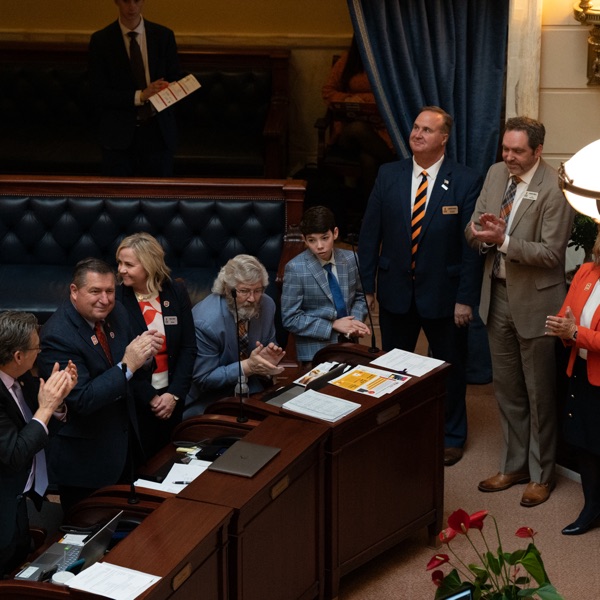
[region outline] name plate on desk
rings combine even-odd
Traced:
[[[212,463],[208,468],[208,470],[248,477],[252,477],[264,466],[280,452],[279,448],[257,444],[241,440],[236,442]]]

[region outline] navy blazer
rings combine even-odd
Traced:
[[[470,219],[482,184],[482,177],[474,170],[447,158],[443,162],[432,189],[423,221],[414,279],[411,269],[411,181],[414,161],[410,158],[381,166],[361,226],[358,250],[365,294],[374,294],[377,285],[377,297],[381,306],[392,313],[401,314],[408,312],[414,295],[419,313],[423,318],[433,319],[453,316],[456,302],[474,307],[479,301],[482,272],[482,260],[477,251],[469,247],[464,236],[464,230]]]
[[[134,104],[135,86],[128,53],[118,21],[116,21],[92,35],[89,46],[89,68],[93,97],[97,99],[97,127],[100,144],[105,148],[116,150],[124,150],[131,145],[135,133],[137,109]],[[150,77],[152,82],[163,77],[168,82],[178,80],[181,75],[174,33],[166,27],[144,20]],[[167,147],[173,152],[176,145],[176,131],[175,114],[172,109],[166,109],[155,115]]]
[[[0,380],[0,548],[4,548],[10,543],[15,531],[18,498],[24,491],[31,469],[34,455],[48,444],[48,436],[42,424],[34,420],[27,424],[14,398]],[[22,385],[23,394],[33,413],[38,409],[37,396],[39,389],[39,380],[27,374],[18,379]]]
[[[126,347],[133,338],[126,309],[118,301],[105,322],[104,327],[115,366],[111,367],[91,327],[76,310],[68,299],[57,310],[43,326],[40,337],[42,350],[38,358],[39,374],[45,378],[49,376],[55,361],[64,369],[69,359],[75,363],[78,373],[78,382],[65,401],[68,407],[67,421],[59,428],[49,459],[58,484],[98,489],[103,486],[117,483],[126,465],[130,427],[137,433],[137,420],[129,388],[136,385],[136,376],[129,383],[117,363],[122,359]]]
[[[168,357],[168,370],[169,384],[166,391],[180,398],[182,404],[188,393],[191,382],[194,363],[197,352],[191,304],[187,290],[182,282],[166,280],[160,295],[165,332]],[[122,302],[129,314],[134,335],[140,335],[147,330],[147,326],[132,288],[120,284],[117,288],[116,294],[117,300]],[[148,404],[157,392],[151,385],[152,371],[143,369],[143,376],[136,388],[136,392],[143,394],[141,399]]]

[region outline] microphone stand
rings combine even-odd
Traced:
[[[365,295],[365,300],[371,332],[371,346],[368,350],[369,353],[377,353],[380,351],[376,344],[376,338],[373,325],[373,321],[371,311]],[[361,285],[364,295],[364,286],[363,282],[362,273],[358,261],[355,249],[356,234],[352,234],[347,236],[348,242],[349,240],[351,246]]]
[[[234,301],[234,306],[236,326],[236,332],[238,355],[238,383],[235,389],[235,392],[239,393],[240,414],[237,418],[237,423],[245,423],[249,420],[244,414],[243,394],[244,392],[243,388],[244,386],[241,357],[241,347],[239,331],[239,318],[237,302],[237,290],[234,288],[230,291]]]

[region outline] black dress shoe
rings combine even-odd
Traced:
[[[444,449],[444,466],[451,466],[455,464],[461,460],[463,456],[463,449],[456,447],[449,447]]]
[[[563,528],[561,532],[564,535],[580,535],[586,533],[590,529],[596,525],[599,517],[598,514],[596,517],[580,522],[579,519]]]

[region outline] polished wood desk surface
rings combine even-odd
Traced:
[[[166,500],[137,528],[105,556],[105,562],[160,576],[161,580],[138,598],[145,600],[171,598],[197,600],[224,600],[228,598],[227,571],[226,566],[227,528],[233,511],[226,507],[173,497]]]
[[[294,464],[303,453],[323,442],[327,434],[327,428],[321,423],[304,424],[278,416],[270,416],[243,437],[245,441],[281,448],[281,452],[268,463],[251,479],[213,471],[206,471],[180,492],[178,497],[217,503],[239,509],[245,507],[252,498],[270,486],[274,486]]]
[[[444,364],[422,377],[413,377],[396,391],[381,398],[373,398],[328,384],[320,392],[359,403],[361,407],[335,423],[323,423],[330,430],[326,443],[326,506],[325,510],[326,576],[325,598],[336,598],[340,578],[423,527],[427,527],[430,540],[434,540],[437,533],[442,528],[444,483],[443,448],[445,382],[449,365]],[[380,354],[372,354],[365,345],[341,344],[327,347],[315,357],[314,364],[329,361],[346,362],[352,365],[367,364]],[[274,414],[310,422],[323,422],[264,402],[256,395],[245,402],[245,411],[250,418],[260,419]],[[236,399],[224,399],[213,404],[208,410],[229,414],[238,412]],[[288,372],[288,380],[293,381],[301,372]]]
[[[204,472],[183,490],[177,497],[231,507],[234,511],[229,529],[230,539],[230,599],[242,600],[310,600],[324,596],[324,445],[328,430],[324,425],[275,416],[270,416],[243,437],[245,441],[281,448],[280,452],[256,474],[250,478],[212,471]]]

